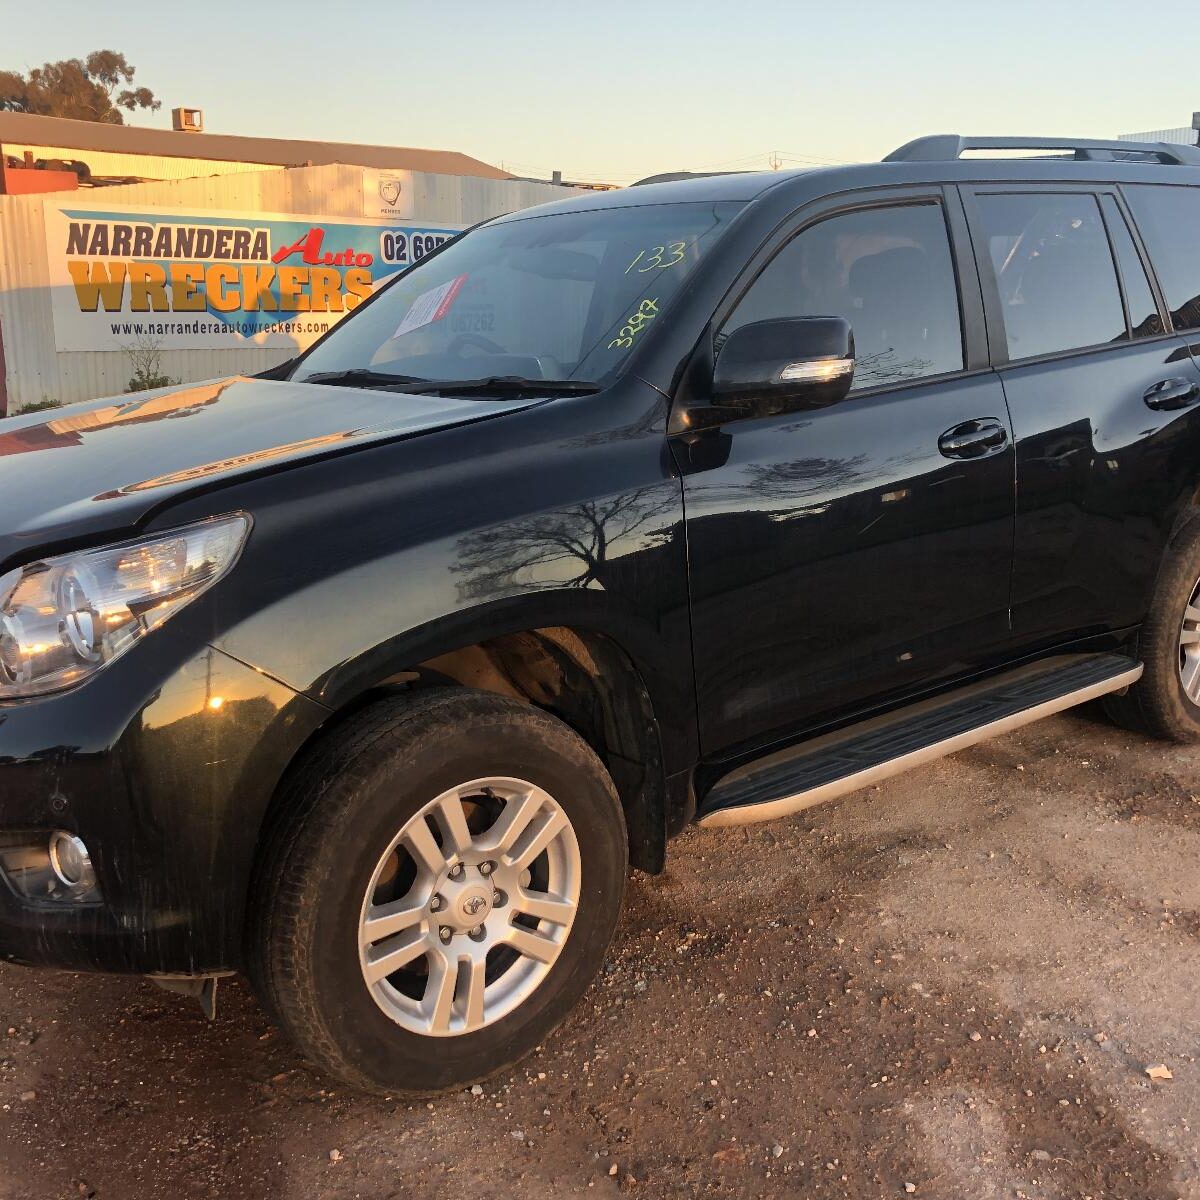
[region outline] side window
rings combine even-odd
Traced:
[[[1200,187],[1133,185],[1124,190],[1161,285],[1176,329],[1200,329]]]
[[[1132,338],[1155,336],[1164,332],[1163,324],[1143,264],[1123,215],[1112,197],[1105,195],[1101,203],[1124,289]]]
[[[933,203],[862,210],[830,217],[804,229],[774,257],[741,300],[722,331],[726,334],[748,323],[780,317],[841,316],[850,321],[854,329],[856,360],[853,388],[857,390],[960,370],[964,364],[959,302],[946,225],[940,204]]]
[[[977,200],[988,252],[997,282],[1010,359],[1016,360],[1122,340],[1128,335],[1116,270],[1096,197],[1088,194],[1003,194],[978,195]]]

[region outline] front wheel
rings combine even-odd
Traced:
[[[353,1085],[393,1093],[426,1093],[469,1083],[511,1065],[535,1047],[565,1016],[598,970],[619,916],[627,868],[625,821],[611,779],[591,749],[567,726],[529,705],[484,693],[455,689],[418,694],[375,706],[327,740],[293,775],[256,889],[251,952],[254,979],[262,997],[303,1052],[321,1067]]]

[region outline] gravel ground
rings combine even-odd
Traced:
[[[0,968],[0,1200],[301,1197],[334,1200],[435,1197],[690,1196],[1141,1198],[1200,1197],[1200,1004],[1200,750],[1163,746],[1115,729],[1088,712],[1056,718],[789,821],[732,830],[691,831],[673,846],[666,876],[633,878],[622,928],[602,978],[545,1048],[505,1078],[425,1104],[362,1098],[316,1075],[272,1029],[243,983],[224,987],[219,1021],[210,1026],[185,1002],[137,981]],[[1153,1080],[1146,1069],[1162,1065],[1173,1078]]]

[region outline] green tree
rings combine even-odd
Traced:
[[[131,112],[139,109],[158,110],[162,104],[147,87],[131,87],[135,71],[123,54],[110,50],[98,50],[83,59],[66,59],[31,69],[27,76],[13,71],[0,71],[0,110],[5,110],[116,124],[123,124],[122,108]]]

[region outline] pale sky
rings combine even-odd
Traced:
[[[844,0],[840,2],[623,0],[587,4],[548,0],[323,3],[196,0],[191,3],[0,0],[0,68],[22,69],[104,47],[123,51],[164,105],[160,113],[134,115],[128,123],[169,126],[172,105],[201,107],[208,131],[460,150],[520,174],[628,182],[646,174],[678,169],[766,168],[773,152],[787,165],[874,159],[915,136],[933,132],[1042,134],[1111,137],[1121,132],[1186,125],[1200,105],[1200,18],[1195,0],[1159,0],[1154,4],[1044,0]]]

